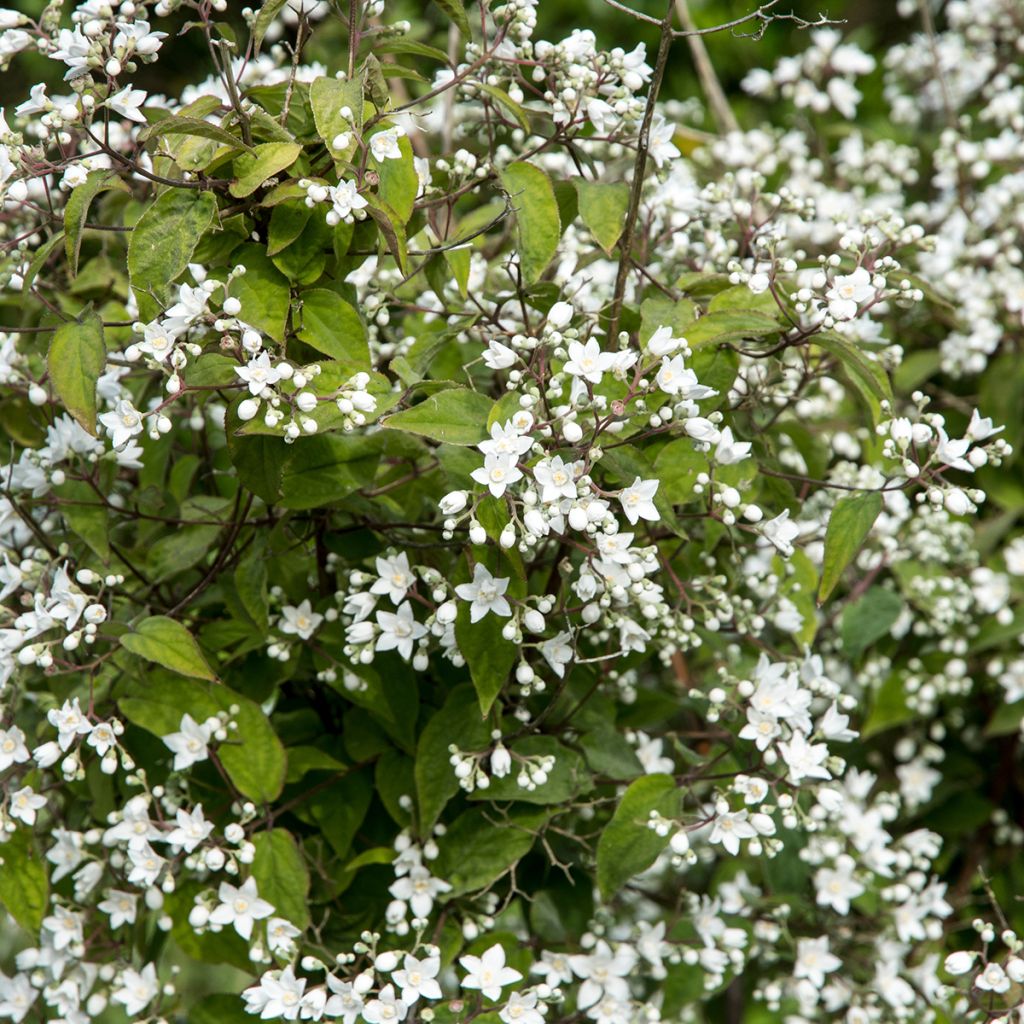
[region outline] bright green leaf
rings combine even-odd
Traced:
[[[845,569],[852,561],[867,537],[883,506],[881,493],[872,492],[843,497],[835,505],[830,515],[826,532],[821,580],[818,593],[819,604],[827,599],[838,583]]]
[[[130,652],[179,674],[188,677],[212,680],[216,678],[192,634],[180,623],[165,616],[152,616],[138,623],[131,632],[123,634],[120,639],[121,644]]]
[[[514,162],[501,172],[502,184],[515,210],[519,231],[519,252],[524,282],[530,285],[538,280],[556,253],[561,233],[560,216],[551,181],[543,170],[526,162]]]
[[[96,430],[97,402],[96,389],[98,379],[104,371],[106,364],[106,349],[101,318],[96,313],[90,313],[79,322],[66,322],[56,329],[50,342],[47,357],[47,366],[51,382],[66,409],[84,429],[95,436]]]

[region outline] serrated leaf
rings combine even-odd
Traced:
[[[309,926],[308,896],[310,884],[309,873],[295,840],[289,831],[282,828],[275,828],[269,831],[259,832],[252,836],[255,852],[252,864],[252,873],[256,880],[259,896],[273,904],[276,914],[285,918],[301,930]]]
[[[450,388],[431,396],[409,409],[386,417],[381,421],[383,426],[392,429],[403,430],[449,444],[469,446],[479,443],[486,435],[486,422],[493,403],[488,397],[465,388]]]
[[[674,779],[666,774],[651,774],[632,782],[625,792],[611,820],[603,831],[598,842],[596,859],[598,887],[604,899],[608,900],[631,878],[650,867],[668,843],[668,836],[660,836],[647,826],[651,810],[655,810],[667,817],[674,817],[678,810],[680,794]]]
[[[106,367],[106,349],[101,318],[95,313],[89,313],[79,322],[64,323],[53,333],[48,350],[47,367],[51,383],[65,408],[84,429],[95,436],[97,424],[97,382]]]
[[[132,231],[128,249],[128,267],[132,289],[138,302],[141,320],[149,320],[156,316],[170,294],[170,286],[186,268],[200,239],[213,222],[218,203],[211,192],[176,188],[163,192],[141,217]]]
[[[371,363],[366,328],[356,309],[336,292],[327,289],[317,288],[302,291],[296,304],[296,334],[302,341],[323,353],[357,370],[370,370]]]
[[[830,515],[825,538],[822,574],[818,592],[818,604],[823,603],[833,591],[847,566],[851,563],[867,537],[883,506],[881,493],[871,492],[841,498],[834,507]]]
[[[524,282],[530,285],[538,280],[556,254],[561,233],[561,224],[558,206],[551,181],[543,170],[526,162],[511,163],[501,173],[501,182],[515,210],[519,233],[519,252]]]
[[[192,634],[180,623],[165,616],[152,616],[138,623],[131,632],[123,634],[120,639],[121,645],[130,652],[184,676],[214,681],[217,677],[210,667]]]
[[[230,194],[236,198],[243,198],[255,192],[265,181],[291,166],[302,152],[302,148],[298,143],[278,142],[267,142],[256,146],[251,152],[237,158],[235,162],[236,177],[229,187]]]
[[[575,183],[578,199],[579,215],[600,246],[610,255],[624,228],[629,202],[629,187],[623,182],[603,183],[577,179]]]
[[[258,54],[267,32],[289,0],[265,0],[253,23],[252,32],[253,51]]]
[[[253,147],[244,142],[240,137],[234,135],[222,127],[197,117],[179,116],[171,116],[156,122],[140,132],[140,142],[166,135],[183,135],[197,137],[216,142],[230,147],[252,151]]]
[[[465,749],[479,749],[487,743],[489,732],[481,714],[474,691],[470,686],[460,686],[450,693],[444,705],[427,723],[418,741],[414,773],[420,830],[425,834],[429,833],[438,819],[446,803],[458,792],[459,786],[449,760],[449,745],[455,742]]]
[[[419,179],[415,168],[413,152],[408,137],[402,137],[397,142],[402,155],[397,159],[387,159],[377,162],[379,178],[378,194],[404,224],[411,218],[419,187]]]
[[[471,39],[471,31],[463,0],[434,0],[437,7],[452,20],[463,36],[467,39]]]
[[[724,342],[746,338],[759,338],[779,333],[781,328],[777,321],[763,313],[752,310],[722,310],[708,313],[701,317],[686,329],[686,338],[691,347],[719,345]]]
[[[115,189],[128,192],[129,188],[116,172],[108,170],[97,170],[89,172],[85,182],[73,189],[68,197],[64,213],[65,232],[64,237],[65,249],[72,277],[77,275],[82,236],[93,200],[102,192]]]
[[[14,831],[0,847],[0,901],[13,919],[34,937],[38,934],[49,905],[49,873],[43,857],[37,848],[30,827],[20,827]]]
[[[841,625],[841,631],[844,653],[852,660],[859,658],[863,652],[878,640],[887,635],[903,610],[904,602],[898,594],[884,588],[876,586],[870,588],[864,595],[844,609]]]

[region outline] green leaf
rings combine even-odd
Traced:
[[[347,856],[353,841],[365,818],[373,796],[372,770],[368,769],[350,772],[329,787],[317,791],[305,805],[323,832],[324,837],[338,856],[343,857]]]
[[[296,143],[278,142],[268,142],[256,146],[253,151],[237,158],[234,163],[236,178],[229,187],[230,194],[236,198],[243,198],[252,194],[270,178],[291,166],[302,152],[302,146]]]
[[[246,273],[233,279],[230,288],[231,294],[239,299],[242,305],[240,317],[245,322],[263,331],[280,344],[284,342],[287,322],[290,309],[290,287],[288,281],[273,264],[262,247],[255,244],[246,244],[239,248],[233,260],[246,268]]]
[[[371,361],[365,325],[354,307],[334,291],[322,288],[303,290],[296,305],[297,336],[304,342],[321,352],[359,370],[370,370]]]
[[[177,115],[163,118],[140,132],[140,142],[165,135],[183,135],[201,138],[219,143],[230,147],[252,151],[254,149],[239,137],[232,134],[223,128],[201,118]]]
[[[232,432],[228,433],[228,453],[241,485],[270,505],[275,504],[281,497],[284,468],[293,453],[288,445],[279,437],[254,435],[250,436],[238,436]],[[231,419],[237,424],[237,415],[233,406]]]
[[[517,809],[510,811],[506,817],[493,824],[479,809],[470,809],[455,820],[438,843],[439,851],[437,862],[438,875],[452,884],[452,896],[484,889],[512,869],[529,851],[535,842],[537,830],[545,823],[547,816],[544,811]]]
[[[288,0],[265,0],[256,17],[252,29],[252,39],[253,51],[258,54],[264,38],[273,23],[285,6]]]
[[[342,82],[332,77],[321,77],[313,81],[310,87],[309,97],[317,132],[336,162],[347,160],[354,152],[358,143],[357,133],[361,130],[363,114],[363,99],[361,82],[356,78]],[[349,144],[345,149],[335,149],[333,140],[346,133],[351,133]],[[344,117],[341,112],[345,107],[351,111],[351,119]]]
[[[273,257],[284,250],[301,237],[315,211],[298,199],[288,199],[273,206],[267,235],[267,255]]]
[[[659,451],[654,466],[656,477],[660,482],[659,491],[672,505],[685,504],[700,497],[693,491],[698,474],[709,471],[709,463],[707,455],[696,450],[692,441],[687,438],[679,438],[666,445]]]
[[[319,435],[301,440],[293,446],[293,453],[282,478],[282,505],[295,511],[320,507],[340,500],[372,481],[380,461],[380,437],[361,435]]]
[[[217,200],[211,192],[180,188],[173,188],[163,192],[141,217],[132,231],[128,249],[128,267],[132,288],[139,306],[140,319],[149,320],[157,315],[170,294],[172,284],[186,268],[199,241],[212,224],[217,210]]]
[[[669,842],[669,838],[659,836],[648,827],[650,812],[655,810],[667,817],[674,817],[678,812],[680,794],[674,779],[666,774],[652,774],[636,780],[626,790],[612,818],[599,837],[596,858],[598,887],[604,899],[608,900],[631,878],[649,868]]]
[[[855,602],[847,606],[843,613],[841,627],[843,651],[851,660],[856,659],[877,640],[885,636],[899,617],[905,604],[898,594],[875,585]]]
[[[97,399],[96,392],[97,381],[104,371],[106,364],[106,349],[101,318],[95,313],[89,313],[79,322],[63,323],[52,335],[47,356],[47,366],[51,382],[66,409],[82,427],[92,434],[96,434]]]
[[[121,645],[130,652],[184,676],[215,681],[216,676],[210,667],[192,634],[181,624],[165,616],[152,616],[138,623],[131,632],[123,634],[120,639]]]
[[[268,803],[280,795],[286,775],[286,751],[259,705],[227,687],[162,673],[157,670],[146,674],[144,679],[132,684],[118,702],[121,713],[131,722],[159,737],[163,737],[179,729],[182,716],[186,712],[199,721],[223,711],[231,713],[238,726],[218,748],[218,756],[227,774],[240,793],[259,803]]]
[[[204,996],[188,1010],[187,1024],[250,1024],[252,1018],[245,1010],[245,1005],[239,995],[231,993],[217,993]],[[282,7],[285,0],[279,0]],[[276,1],[268,0],[268,5]]]
[[[782,329],[777,321],[763,313],[752,310],[722,310],[707,313],[686,329],[686,339],[691,347],[718,345],[724,342],[748,338],[759,338],[778,333]]]
[[[1015,734],[1020,731],[1021,723],[1024,719],[1024,700],[1018,700],[1011,703],[1001,703],[985,726],[984,734],[986,738]]]
[[[474,692],[469,686],[459,686],[450,693],[443,707],[433,715],[422,732],[417,747],[414,774],[416,788],[420,831],[427,835],[436,823],[445,805],[458,791],[459,787],[450,762],[449,744],[455,743],[465,750],[477,750],[487,746],[489,731],[481,715]]]
[[[97,170],[89,172],[85,182],[73,189],[68,197],[64,214],[65,233],[64,237],[65,249],[72,277],[77,275],[82,236],[93,200],[102,192],[115,189],[129,193],[129,188],[116,172],[108,170]]]
[[[378,195],[371,194],[366,197],[368,202],[366,211],[375,222],[388,249],[403,274],[408,273],[407,241],[404,222],[394,210]]]
[[[0,901],[14,920],[34,936],[38,933],[49,906],[49,875],[43,858],[35,845],[31,828],[19,827],[0,847]]]
[[[463,0],[434,0],[437,7],[452,21],[467,40],[471,38],[471,31]]]
[[[273,904],[278,915],[284,917],[301,930],[309,926],[308,897],[310,882],[308,870],[296,843],[290,832],[282,828],[275,828],[269,831],[259,832],[252,836],[255,852],[252,869],[260,896]]]
[[[863,739],[867,739],[878,733],[911,720],[915,716],[907,705],[903,683],[899,675],[895,673],[884,680],[875,692],[871,704],[871,709],[860,731]]]
[[[575,183],[579,206],[579,215],[600,246],[610,255],[623,231],[629,204],[629,186],[622,182],[602,183],[578,179]]]
[[[880,402],[884,400],[891,403],[893,399],[891,384],[884,368],[877,362],[868,358],[853,342],[838,334],[824,333],[813,338],[815,344],[835,357],[869,409],[876,424],[881,420]]]
[[[68,480],[54,490],[61,502],[60,513],[69,529],[84,542],[97,555],[106,563],[110,553],[108,530],[110,522],[108,510],[101,504],[96,494],[86,482],[77,480]]]
[[[843,497],[837,502],[830,515],[825,538],[822,574],[818,594],[818,604],[823,603],[828,598],[841,578],[842,574],[860,549],[882,509],[883,501],[881,493],[873,492]]]
[[[501,174],[502,185],[515,209],[519,231],[519,252],[524,282],[530,285],[538,280],[556,253],[561,233],[561,226],[558,207],[551,182],[547,174],[539,168],[525,162],[516,162],[509,165]]]
[[[478,699],[481,714],[486,716],[507,681],[518,656],[518,647],[502,637],[502,629],[505,621],[492,613],[475,623],[470,622],[469,604],[460,602],[455,628],[457,647],[465,658]]]
[[[266,555],[264,550],[257,548],[252,555],[239,563],[234,572],[235,589],[246,612],[260,631],[267,633],[269,612],[268,597]]]
[[[197,565],[206,555],[221,531],[220,527],[210,524],[202,524],[183,528],[158,538],[148,550],[146,560],[151,579],[155,583],[169,579]]]
[[[379,178],[379,195],[405,224],[411,218],[419,186],[419,179],[415,168],[413,152],[408,137],[401,137],[398,142],[402,155],[400,159],[386,159],[377,163]]]
[[[451,388],[435,394],[409,409],[385,417],[381,422],[384,427],[406,431],[446,443],[466,446],[475,445],[485,438],[487,418],[493,403],[487,396],[465,388]]]

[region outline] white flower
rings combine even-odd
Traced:
[[[4,771],[15,763],[24,763],[30,759],[30,754],[25,742],[25,733],[15,725],[6,730],[0,730],[0,771]]]
[[[278,623],[278,627],[283,634],[296,635],[303,640],[308,640],[323,622],[323,615],[313,612],[309,599],[305,599],[297,606],[286,605],[282,607],[282,616]]]
[[[115,929],[125,924],[134,924],[137,916],[137,894],[116,890],[107,890],[105,899],[97,905],[98,909],[109,916],[111,929]]]
[[[486,455],[491,455],[515,457],[524,454],[530,450],[533,442],[529,436],[524,436],[529,427],[523,429],[513,420],[508,420],[504,424],[494,423],[489,430],[490,437],[477,445],[478,449]]]
[[[249,392],[252,396],[258,396],[269,386],[276,384],[280,379],[280,371],[272,366],[270,354],[265,351],[260,353],[252,359],[243,367],[235,367],[234,371],[239,378],[247,384]]]
[[[841,713],[834,701],[827,710],[820,723],[820,728],[823,736],[828,740],[843,742],[848,742],[856,739],[859,734],[855,731],[848,728],[850,717]]]
[[[342,982],[333,975],[327,974],[327,985],[332,994],[327,1000],[324,1011],[325,1016],[332,1018],[339,1018],[343,1024],[355,1024],[362,1011],[364,1004],[363,1000],[350,982]]]
[[[121,448],[144,429],[141,415],[128,399],[122,399],[116,405],[114,410],[103,414],[98,417],[99,422],[106,430],[114,448]]]
[[[178,732],[173,733],[163,737],[163,742],[175,755],[173,765],[174,770],[181,771],[198,762],[206,760],[209,756],[208,746],[213,730],[209,724],[197,722],[186,712],[182,717]]]
[[[154,964],[148,964],[139,972],[132,968],[125,969],[121,975],[118,988],[113,992],[112,1000],[122,1005],[130,1018],[137,1018],[157,995],[160,988]]]
[[[538,997],[534,991],[529,991],[524,994],[513,992],[510,996],[508,1004],[499,1012],[500,1019],[507,1024],[544,1024],[544,1016],[537,1007]]]
[[[455,593],[464,600],[471,602],[470,611],[470,621],[475,623],[491,612],[500,617],[510,617],[511,607],[505,595],[511,578],[497,578],[482,564],[478,562],[474,567],[473,581],[455,586]]]
[[[53,910],[53,914],[43,919],[42,924],[43,929],[51,934],[54,949],[59,952],[74,943],[80,943],[83,939],[83,924],[81,915],[60,904],[55,904]]]
[[[274,906],[259,897],[255,879],[251,877],[238,887],[223,881],[219,886],[218,897],[221,902],[210,914],[210,922],[219,926],[233,925],[236,932],[244,939],[249,940],[255,921],[270,917],[274,912]]]
[[[796,731],[788,742],[778,742],[778,748],[789,769],[789,780],[795,784],[804,778],[816,778],[828,780],[832,777],[824,763],[828,756],[828,747],[824,744],[810,744],[802,733]]]
[[[394,1024],[405,1019],[408,1012],[408,1004],[396,996],[393,985],[389,984],[380,990],[378,997],[367,1002],[362,1011],[363,1019],[369,1024]]]
[[[571,634],[563,631],[542,643],[539,648],[541,654],[555,673],[560,678],[564,677],[566,666],[572,661],[574,654],[571,644]]]
[[[522,478],[523,474],[515,463],[515,457],[507,455],[487,454],[483,466],[471,472],[472,479],[478,483],[487,486],[493,496],[499,498],[503,496],[507,487]]]
[[[397,608],[395,613],[380,611],[376,612],[376,620],[381,632],[374,647],[378,651],[396,650],[401,657],[407,661],[412,657],[413,646],[427,631],[426,626],[416,621],[410,603],[406,601]]]
[[[534,466],[534,477],[542,487],[541,501],[546,503],[556,502],[563,498],[573,499],[577,497],[575,464],[565,464],[559,455],[548,459],[543,459]]]
[[[60,709],[51,709],[47,714],[47,719],[58,731],[58,743],[62,751],[67,751],[77,736],[87,735],[93,727],[81,710],[78,697],[64,702]]]
[[[0,973],[0,1017],[7,1017],[15,1024],[19,1024],[27,1015],[39,994],[25,973],[18,973],[9,978]]]
[[[506,956],[504,948],[499,944],[494,944],[479,957],[471,955],[460,957],[459,964],[468,973],[461,983],[463,989],[480,990],[487,999],[496,1000],[501,998],[501,988],[523,979],[519,971],[506,966]]]
[[[132,864],[128,877],[128,882],[141,887],[147,887],[155,884],[167,862],[154,851],[147,841],[137,846],[129,845],[128,856]]]
[[[854,878],[855,861],[849,855],[841,855],[837,860],[834,868],[823,867],[817,871],[814,878],[818,906],[829,907],[842,915],[848,914],[851,900],[857,898],[865,892],[865,887]]]
[[[393,977],[401,992],[401,1000],[408,1005],[415,1003],[420,996],[429,999],[439,999],[443,996],[437,978],[440,968],[440,957],[432,956],[421,960],[406,953],[401,969],[394,972]]]
[[[940,464],[966,472],[974,473],[974,466],[964,457],[969,449],[971,442],[968,438],[954,440],[950,439],[943,428],[939,427],[937,431],[938,439],[935,448],[935,456]]]
[[[980,973],[975,977],[974,982],[975,987],[984,991],[990,991],[998,994],[1006,992],[1010,987],[1011,981],[1000,964],[994,962],[986,964]]]
[[[183,850],[187,853],[192,853],[212,832],[213,824],[205,819],[201,804],[197,804],[191,813],[180,807],[176,812],[176,826],[163,839],[174,848]]]
[[[665,326],[659,326],[650,337],[647,342],[647,348],[651,355],[658,357],[668,356],[687,344],[685,338],[674,337],[671,327]]]
[[[368,200],[358,192],[356,183],[352,181],[341,181],[335,186],[327,187],[328,198],[332,205],[332,209],[327,218],[336,222],[341,221],[350,221],[354,212],[365,208],[368,204]]]
[[[376,561],[376,569],[379,577],[370,588],[372,594],[387,595],[395,606],[403,600],[408,590],[415,582],[415,577],[411,569],[407,555],[403,552],[393,557],[387,557],[377,556]]]
[[[623,508],[623,512],[631,525],[635,525],[640,518],[650,521],[658,521],[661,517],[653,502],[653,498],[658,488],[660,480],[649,480],[645,481],[637,476],[632,484],[620,492],[618,498]]]
[[[402,159],[402,153],[398,140],[405,135],[404,129],[399,126],[392,127],[379,132],[372,136],[369,143],[372,156],[378,163],[388,159]]]
[[[666,161],[670,161],[681,154],[672,141],[676,130],[673,125],[667,122],[661,114],[656,114],[650,126],[648,152],[658,168],[661,168]]]
[[[284,918],[278,917],[270,917],[267,923],[267,942],[270,949],[275,954],[287,956],[295,949],[295,939],[301,935],[301,931]]]
[[[875,290],[871,282],[871,276],[864,267],[859,267],[849,275],[837,275],[834,279],[831,287],[826,293],[826,297],[829,301],[828,306],[830,314],[837,320],[849,320],[855,317],[861,304],[874,297]]]
[[[302,1006],[302,999],[306,983],[305,979],[295,977],[293,968],[289,965],[282,971],[268,971],[261,977],[259,987],[248,988],[243,994],[249,1013],[259,1012],[262,1019],[281,1018],[287,1020],[297,1020]]]
[[[719,438],[716,443],[716,447],[714,455],[714,460],[721,465],[730,465],[740,462],[748,456],[753,445],[749,442],[735,442],[731,428],[727,427],[722,430]]]
[[[36,794],[29,785],[18,789],[11,793],[9,798],[8,811],[11,816],[30,826],[34,825],[38,811],[46,806],[46,798],[40,794]]]
[[[435,897],[450,891],[451,885],[443,880],[432,877],[426,867],[418,865],[411,868],[408,874],[400,878],[390,886],[389,891],[393,897],[409,903],[415,916],[419,918],[427,918],[431,913]]]
[[[794,548],[791,542],[799,535],[799,527],[789,520],[789,510],[786,509],[776,517],[761,524],[761,533],[783,556],[788,557],[793,554]]]
[[[614,953],[606,941],[599,940],[590,954],[570,956],[570,962],[573,972],[583,980],[578,995],[579,1006],[585,1009],[608,997],[621,1001],[628,998],[629,990],[626,978],[635,967],[636,955],[632,948],[626,944],[619,945]]]
[[[825,985],[825,975],[838,969],[843,963],[829,951],[829,940],[827,935],[816,939],[805,938],[798,940],[797,956],[794,968],[794,977],[798,979],[806,978],[812,986],[820,990]]]
[[[144,90],[136,89],[127,86],[106,100],[106,106],[119,115],[126,118],[139,123],[146,123],[146,118],[139,109],[148,97]]]
[[[713,844],[721,843],[724,849],[735,857],[739,852],[741,840],[754,838],[757,834],[757,830],[752,826],[749,820],[749,812],[744,810],[719,815],[715,820],[708,841]]]
[[[597,341],[590,338],[585,344],[578,341],[571,342],[568,346],[568,359],[563,368],[565,372],[575,377],[597,384],[601,382],[604,373],[611,369],[615,362],[615,354],[602,352]]]

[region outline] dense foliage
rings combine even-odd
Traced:
[[[13,922],[0,941],[0,1020],[237,1022],[254,1019],[506,1024],[1024,1020],[1020,733],[1024,710],[1020,445],[1024,394],[1024,9],[1017,0],[901,0],[905,36],[875,54],[770,2],[720,30],[746,43],[745,106],[765,119],[742,129],[684,0],[648,12],[610,4],[621,41],[655,31],[656,49],[602,40],[584,26],[553,42],[537,35],[535,0],[474,4],[435,0],[451,29],[394,21],[384,0],[273,0],[240,15],[223,0],[52,1],[37,18],[0,9],[0,65],[42,56],[64,72],[63,93],[36,83],[0,119],[0,903]],[[206,59],[179,96],[138,87],[164,67],[182,45]],[[666,69],[691,58],[706,99],[666,95]],[[759,39],[784,31],[804,48],[761,69]]]

